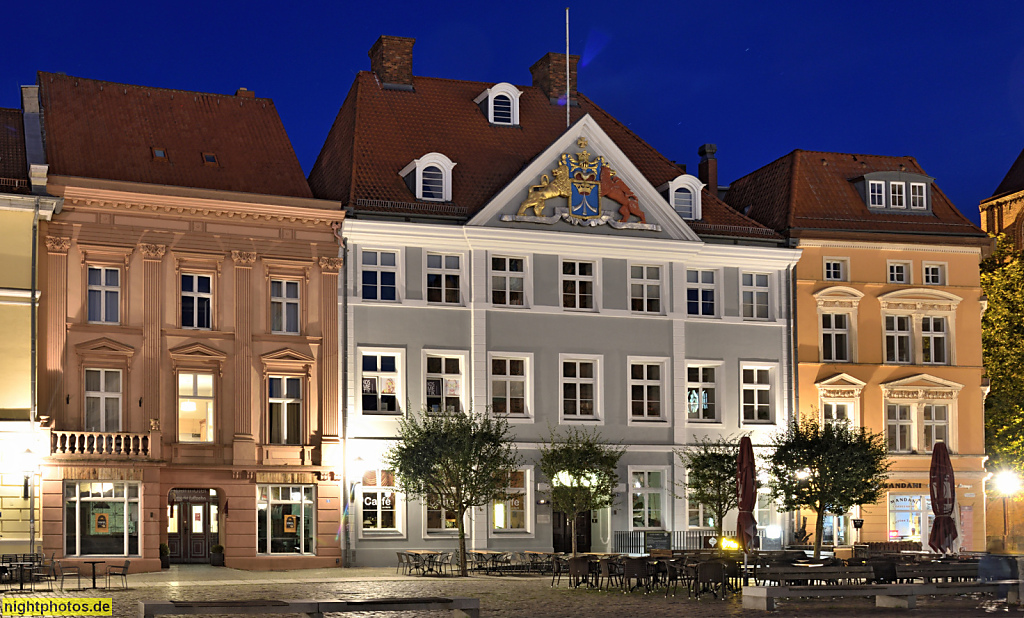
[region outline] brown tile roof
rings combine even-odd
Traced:
[[[9,193],[30,193],[28,171],[25,148],[23,119],[21,110],[15,109],[0,108],[0,192]]]
[[[991,197],[999,197],[1024,190],[1024,149],[1022,151],[1013,164]]]
[[[936,185],[932,184],[932,213],[882,213],[870,211],[851,180],[871,172],[900,171],[926,175],[913,157],[895,157],[796,150],[731,183],[725,200],[729,205],[787,236],[828,235],[884,232],[923,235],[940,235],[986,237],[984,233],[960,213]]]
[[[121,84],[40,72],[38,77],[50,174],[208,189],[298,197],[312,197],[300,165],[272,101],[268,99],[173,90]],[[166,149],[167,160],[155,159],[152,148]],[[217,165],[205,164],[203,153],[216,154]]]
[[[494,84],[414,76],[414,91],[382,88],[372,72],[359,72],[308,178],[316,197],[341,201],[345,206],[360,211],[441,215],[467,219],[480,209],[530,162],[565,132],[565,108],[551,103],[539,88],[520,85],[520,127],[492,126],[473,99]],[[572,123],[589,113],[655,188],[682,174],[680,168],[583,95],[578,95],[579,106],[571,109]],[[417,200],[398,173],[411,161],[430,152],[441,152],[456,163],[452,176],[452,203],[441,204]],[[733,210],[705,191],[702,199],[704,219],[692,228],[700,235],[780,239],[776,234]]]

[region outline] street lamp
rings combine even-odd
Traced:
[[[24,452],[17,456],[16,468],[22,471],[24,476],[23,499],[29,499],[29,542],[30,554],[35,554],[35,509],[34,498],[35,492],[34,481],[37,471],[39,463],[37,455],[33,452],[31,448],[27,448]]]
[[[1007,543],[1008,537],[1007,496],[1015,494],[1021,490],[1021,479],[1013,472],[1009,470],[1005,470],[998,473],[995,477],[994,481],[997,492],[1002,495],[1003,505],[1004,524],[1003,545],[1003,551],[1007,553],[1008,549]]]

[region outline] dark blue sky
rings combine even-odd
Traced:
[[[578,88],[670,158],[696,169],[698,145],[709,141],[718,145],[720,182],[728,182],[796,149],[913,156],[964,213],[978,221],[977,203],[991,194],[1024,145],[1024,4],[1018,1],[969,3],[944,1],[786,2],[743,1],[665,2],[538,2],[451,3],[390,1],[348,3],[244,2],[167,3],[19,2],[6,5],[0,107],[19,107],[18,85],[34,83],[37,69],[132,84],[230,94],[242,86],[274,99],[305,171],[309,171],[357,70],[369,69],[368,50],[379,34],[415,37],[414,72],[418,75],[529,85],[529,66],[546,52],[564,50],[564,6],[571,6],[571,53],[583,55]]]

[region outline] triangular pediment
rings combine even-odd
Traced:
[[[548,231],[701,242],[699,238],[687,225],[592,117],[588,114],[579,120],[531,162],[468,222],[467,226],[490,227],[534,231]],[[581,198],[579,186],[590,192]],[[587,200],[592,207],[589,211],[580,200]],[[590,162],[594,167],[580,167],[581,162]],[[571,186],[575,180],[577,188],[574,194]]]
[[[75,345],[76,352],[80,354],[111,354],[131,356],[136,350],[132,347],[105,337],[84,342]]]
[[[291,349],[286,348],[271,352],[261,355],[261,360],[265,363],[271,362],[298,363],[306,364],[316,362],[313,357]]]
[[[816,383],[817,386],[822,387],[863,387],[866,383],[846,373],[840,373]]]
[[[175,359],[202,360],[206,360],[223,362],[228,357],[225,353],[203,344],[199,343],[185,344],[169,350],[169,354]]]
[[[882,387],[889,390],[906,389],[950,389],[958,391],[963,388],[963,385],[952,381],[943,379],[929,374],[916,374],[916,375],[888,382],[882,383]]]
[[[821,397],[833,399],[853,399],[859,397],[866,383],[846,373],[840,373],[815,383]]]

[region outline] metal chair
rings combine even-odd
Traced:
[[[726,588],[726,572],[724,563],[720,561],[710,561],[701,563],[697,567],[697,575],[695,585],[695,595],[699,600],[701,593],[711,591],[715,597],[720,595],[722,599],[724,599]]]
[[[110,581],[111,577],[121,577],[123,582],[123,587],[127,590],[127,577],[131,560],[126,560],[122,566],[114,565],[108,565],[106,569],[107,588],[110,589]]]
[[[402,573],[403,575],[408,573],[409,564],[408,555],[404,552],[396,552],[397,558],[396,574]]]
[[[648,572],[647,558],[626,558],[624,564],[622,582],[622,586],[625,592],[631,592],[642,585],[648,593],[650,590],[650,580]],[[635,585],[629,585],[633,580],[637,580]]]
[[[608,589],[617,579],[620,587],[623,574],[622,565],[619,561],[608,558],[601,558],[599,562],[598,578],[597,585],[598,589]]]
[[[76,589],[81,589],[81,578],[78,566],[64,566],[60,564],[60,561],[53,561],[53,567],[54,579],[58,581],[62,592],[64,589],[64,580],[69,577],[74,576],[77,581],[77,585]]]
[[[559,584],[562,573],[569,573],[569,565],[568,560],[565,556],[555,555],[552,560],[552,577],[551,586],[555,586],[556,578]]]
[[[579,556],[568,559],[568,572],[570,580],[570,587],[577,588],[584,582],[589,584],[589,558],[585,556]]]

